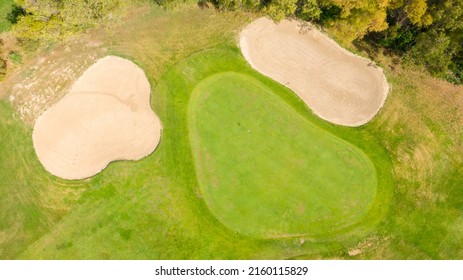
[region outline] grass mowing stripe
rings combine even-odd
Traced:
[[[0,149],[0,259],[10,259],[14,258],[36,240],[49,230],[52,224],[59,220],[68,210],[77,195],[81,192],[82,184],[71,186],[62,185],[63,180],[59,179],[48,174],[43,168],[35,155],[32,144],[31,131],[21,122],[15,118],[10,104],[0,100]]]

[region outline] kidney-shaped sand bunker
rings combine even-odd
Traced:
[[[336,124],[348,126],[357,126],[367,123],[376,115],[382,106],[389,91],[389,86],[382,70],[370,61],[355,55],[344,49],[335,42],[313,27],[303,29],[298,21],[285,20],[277,24],[266,18],[261,18],[248,25],[242,32],[240,38],[240,46],[244,56],[254,69],[294,90],[315,114],[324,119]]]
[[[162,127],[159,119],[150,108],[150,85],[143,71],[136,65],[128,60],[113,56],[108,56],[99,60],[93,65],[74,83],[69,92],[56,104],[43,113],[36,121],[33,133],[33,141],[35,150],[40,161],[47,170],[54,175],[66,179],[81,179],[93,176],[105,168],[110,162],[118,160],[138,160],[152,153],[159,143]]]

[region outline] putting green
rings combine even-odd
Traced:
[[[375,199],[377,188],[377,179],[374,165],[362,150],[314,125],[295,111],[268,87],[249,75],[232,72],[224,72],[210,76],[202,81],[194,88],[188,109],[189,132],[201,194],[214,216],[227,227],[242,234],[260,238],[325,235],[329,233],[341,231],[357,223],[366,216]]]

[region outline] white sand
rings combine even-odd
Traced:
[[[69,92],[56,104],[43,113],[36,121],[33,133],[33,142],[38,157],[44,168],[54,175],[66,179],[81,179],[93,176],[105,168],[111,161],[120,160],[138,160],[148,155],[154,151],[160,140],[162,127],[159,119],[150,108],[150,85],[143,71],[136,65],[130,61],[114,56],[108,56],[99,60],[86,71],[73,85]]]
[[[266,18],[260,18],[249,25],[240,34],[240,45],[243,55],[254,69],[295,91],[314,113],[320,117],[333,123],[346,126],[360,126],[370,121],[378,112],[384,103],[389,91],[389,86],[381,68],[375,66],[373,62],[355,55],[342,48],[338,44],[315,28],[306,29],[302,33],[301,22],[285,20],[277,24]]]

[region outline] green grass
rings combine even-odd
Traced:
[[[6,259],[13,258],[23,251],[33,242],[49,231],[52,225],[58,221],[68,210],[75,200],[76,195],[80,192],[82,184],[68,184],[67,188],[62,185],[63,181],[53,177],[46,172],[37,160],[32,144],[31,133],[30,129],[14,117],[14,111],[4,101],[0,101],[0,150],[1,159],[0,164],[0,237],[0,259]]]
[[[8,14],[11,12],[13,3],[13,0],[1,0],[0,3],[0,32],[6,31],[11,27],[11,23],[10,22],[7,18]]]
[[[244,234],[260,238],[275,238],[289,236],[323,236],[327,233],[340,230],[361,220],[369,210],[376,193],[376,172],[372,163],[362,151],[349,143],[321,129],[302,117],[275,94],[279,87],[270,88],[263,85],[251,76],[232,72],[225,72],[211,76],[200,82],[193,90],[189,112],[189,130],[201,193],[212,212],[219,220],[230,228]]]
[[[356,242],[373,229],[385,212],[373,206],[365,219],[340,232],[319,236],[316,241],[309,239],[301,243],[301,238],[258,239],[239,234],[226,227],[213,216],[199,192],[193,156],[188,134],[187,112],[190,96],[196,84],[212,74],[230,70],[243,71],[247,74],[257,75],[259,81],[267,86],[280,88],[279,92],[287,104],[304,114],[304,118],[317,119],[293,93],[265,77],[258,75],[248,67],[236,48],[221,48],[193,55],[170,69],[154,88],[152,103],[154,109],[160,117],[164,128],[161,142],[155,153],[138,162],[114,162],[101,173],[89,180],[89,186],[76,205],[51,231],[27,249],[19,258],[55,258],[62,259],[77,258],[134,259],[246,259],[287,258],[308,254],[325,254]],[[378,192],[386,210],[389,184],[386,179],[390,178],[388,162],[382,158],[378,163],[384,165],[383,180],[378,173]],[[369,143],[372,152],[382,151],[375,143]],[[374,205],[383,205],[375,199]],[[355,133],[354,138],[360,137]]]
[[[463,206],[462,202],[463,168],[463,136],[462,89],[434,79],[425,74],[396,66],[394,71],[388,69],[393,59],[386,57],[377,59],[383,67],[393,89],[384,107],[372,122],[359,128],[348,128],[332,125],[314,116],[294,93],[249,69],[236,46],[236,35],[242,26],[256,16],[243,13],[219,13],[211,9],[200,10],[194,5],[174,11],[166,11],[153,7],[145,7],[132,13],[123,25],[106,34],[97,31],[95,35],[111,53],[128,57],[144,69],[152,85],[152,107],[160,117],[164,128],[160,145],[154,153],[139,162],[114,162],[100,174],[88,180],[68,181],[58,179],[45,172],[35,156],[31,141],[31,129],[17,119],[11,106],[4,101],[0,101],[0,258],[67,259],[294,259],[315,258],[403,259],[463,259]],[[225,71],[239,72],[251,77],[278,97],[304,120],[354,145],[364,152],[374,165],[378,182],[375,198],[369,211],[362,219],[348,228],[322,236],[294,238],[260,239],[237,233],[224,226],[210,211],[200,192],[188,127],[188,110],[191,94],[198,83],[210,76]],[[347,253],[354,248],[361,252],[352,257]],[[25,61],[22,68],[26,74],[30,65]]]

